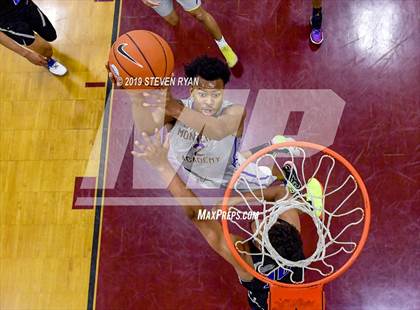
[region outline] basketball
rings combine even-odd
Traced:
[[[165,86],[170,78],[174,68],[174,58],[173,53],[168,43],[160,36],[150,31],[142,30],[133,30],[122,35],[113,43],[109,56],[109,67],[116,80],[122,83],[122,87],[126,89],[146,89],[161,88]]]

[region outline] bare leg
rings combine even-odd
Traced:
[[[53,50],[51,44],[39,36],[35,34],[35,40],[31,45],[27,46],[30,49],[48,58],[51,58],[53,54]]]
[[[173,11],[168,15],[162,17],[172,26],[177,26],[179,23],[179,16],[177,14],[175,10],[171,10]]]
[[[209,13],[200,6],[196,9],[188,12],[193,16],[201,23],[203,24],[207,31],[211,34],[219,48],[221,52],[225,58],[229,67],[231,68],[235,66],[238,61],[238,57],[232,49],[225,40],[223,36],[219,26],[215,20],[210,13]]]
[[[215,40],[221,40],[222,38],[222,33],[220,28],[215,20],[212,15],[205,10],[200,6],[200,7],[194,10],[188,12],[196,18],[199,22],[203,24],[206,29],[212,36]]]
[[[48,60],[48,70],[53,74],[57,76],[62,76],[66,74],[67,72],[67,68],[56,60],[52,59],[53,54],[53,50],[51,44],[39,36],[35,34],[35,40],[31,45],[27,46],[30,49],[34,51],[47,58]]]

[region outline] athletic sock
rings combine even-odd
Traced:
[[[221,49],[227,46],[228,46],[228,45],[223,36],[222,37],[220,40],[215,40],[216,44],[218,45],[219,49]]]
[[[311,24],[312,22],[312,28],[316,29],[320,29],[321,28],[322,20],[322,7],[318,8],[313,8],[312,19]]]

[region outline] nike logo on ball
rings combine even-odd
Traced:
[[[128,44],[126,43],[121,43],[117,48],[118,52],[123,56],[135,64],[142,68],[144,68],[143,65],[139,64],[125,49]]]

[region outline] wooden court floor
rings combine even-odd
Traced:
[[[106,82],[105,64],[111,40],[115,2],[96,2],[92,0],[37,0],[36,2],[49,18],[57,30],[58,38],[53,44],[56,57],[68,66],[69,74],[62,78],[56,78],[42,68],[31,65],[28,61],[0,46],[0,274],[0,309],[86,309],[89,278],[94,210],[72,210],[72,204],[75,176],[96,175],[96,162],[91,156],[96,141],[100,140],[100,128],[104,107],[105,87],[85,87],[85,82]]]

